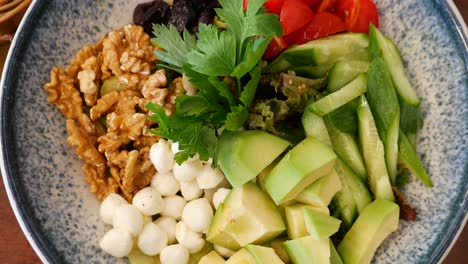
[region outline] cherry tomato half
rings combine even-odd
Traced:
[[[337,0],[323,0],[318,8],[317,12],[332,11],[330,12],[334,11],[335,7],[335,4]]]
[[[336,14],[343,19],[346,25],[347,30],[353,32],[357,32],[368,33],[369,25],[371,22],[378,27],[379,21],[378,11],[373,1],[371,0],[338,0],[336,7]]]
[[[268,0],[264,5],[267,10],[267,12],[271,13],[280,14],[283,4],[285,0]]]
[[[285,0],[282,7],[280,15],[280,22],[283,28],[285,36],[294,32],[303,26],[310,22],[313,17],[314,13],[311,8],[310,8],[301,0]]]
[[[293,34],[293,43],[297,44],[301,44],[316,39],[324,37],[340,32],[344,31],[346,28],[344,23],[337,15],[327,12],[320,12],[315,14],[311,22]]]
[[[279,55],[283,51],[289,47],[289,40],[284,36],[280,37],[274,36],[269,44],[268,48],[267,49],[263,55],[263,59],[266,59],[273,58]]]

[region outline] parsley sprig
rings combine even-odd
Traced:
[[[265,14],[262,7],[266,0],[250,0],[247,11],[243,11],[243,2],[238,0],[218,0],[222,8],[216,9],[217,15],[224,20],[227,26],[227,30],[222,30],[213,25],[200,24],[196,37],[185,31],[181,36],[173,26],[154,25],[153,30],[156,37],[152,40],[162,49],[155,52],[156,56],[163,62],[163,66],[185,74],[191,83],[199,89],[198,93],[192,96],[184,95],[178,96],[176,100],[176,112],[169,117],[162,107],[156,104],[148,104],[148,109],[153,113],[149,118],[157,122],[159,126],[151,130],[152,133],[179,143],[179,150],[175,157],[177,163],[181,163],[194,155],[199,154],[201,160],[207,160],[212,157],[216,166],[217,138],[221,129],[235,131],[243,126],[248,118],[250,108],[255,96],[261,73],[260,62],[261,58],[273,36],[283,34],[282,28],[275,14]]]

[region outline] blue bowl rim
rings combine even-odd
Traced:
[[[12,59],[19,56],[29,40],[28,29],[33,28],[35,24],[36,18],[40,16],[42,12],[47,5],[48,0],[35,0],[32,3],[19,26],[14,38],[7,56],[0,84],[0,169],[9,201],[18,222],[22,230],[32,247],[43,263],[64,263],[63,258],[57,250],[51,247],[46,236],[42,233],[41,226],[35,220],[32,210],[28,210],[30,206],[26,197],[21,195],[21,191],[23,186],[21,181],[15,181],[13,164],[14,160],[14,151],[9,145],[9,139],[12,133],[7,123],[12,121],[8,108],[10,97],[5,93],[6,87],[11,87],[14,82],[14,77],[17,71],[17,61]],[[463,228],[468,219],[468,191],[465,187],[465,194],[460,194],[463,198],[461,209],[456,213],[454,221],[452,225],[448,226],[444,236],[441,242],[431,254],[430,264],[441,263],[455,243]],[[468,29],[461,15],[452,0],[435,0],[441,11],[443,16],[447,18],[451,29],[456,31],[455,36],[458,45],[462,50],[462,56],[468,73]],[[464,176],[468,178],[468,159],[464,169]]]

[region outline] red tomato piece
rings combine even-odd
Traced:
[[[310,22],[313,17],[314,13],[311,8],[310,8],[301,0],[285,0],[282,7],[280,14],[280,22],[283,28],[285,36],[297,30],[303,26]]]
[[[282,7],[285,0],[269,0],[264,4],[265,8],[266,6],[267,12],[271,13],[280,14],[281,10]]]
[[[284,36],[280,37],[274,36],[269,44],[269,45],[262,58],[265,59],[273,58],[278,56],[283,51],[288,48],[290,44],[289,43],[288,39]]]
[[[335,7],[335,4],[337,0],[323,0],[318,8],[317,12],[332,11],[330,12],[334,11]]]
[[[250,0],[243,0],[243,10],[246,11],[248,6],[248,1]]]
[[[345,22],[347,30],[353,32],[357,32],[368,33],[369,27],[370,22],[371,22],[378,27],[379,21],[378,11],[373,1],[371,0],[338,0],[336,7],[336,14],[342,18]]]
[[[322,0],[300,0],[303,2],[311,8],[313,9],[311,10],[317,10],[320,5],[322,2]]]
[[[298,44],[302,44],[312,40],[324,37],[340,32],[345,31],[346,27],[343,21],[339,17],[334,14],[327,12],[320,12],[315,14],[311,22],[293,34],[293,43]]]

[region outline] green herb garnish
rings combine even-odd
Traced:
[[[198,88],[199,92],[195,96],[181,95],[176,98],[176,112],[169,117],[162,107],[156,104],[149,103],[147,107],[153,114],[149,118],[157,122],[159,127],[151,130],[152,133],[179,143],[180,150],[175,157],[177,163],[181,163],[198,153],[202,161],[212,157],[216,166],[216,159],[217,137],[220,129],[234,131],[239,129],[246,123],[261,75],[260,60],[268,45],[274,35],[282,35],[283,31],[276,14],[265,14],[262,7],[266,0],[253,0],[249,2],[248,10],[244,11],[242,1],[236,0],[219,0],[221,8],[216,9],[217,14],[226,24],[225,31],[213,25],[200,24],[196,38],[185,30],[182,37],[173,26],[154,25],[153,30],[156,37],[152,40],[162,49],[154,52],[161,61],[160,66],[184,73],[192,84]]]

